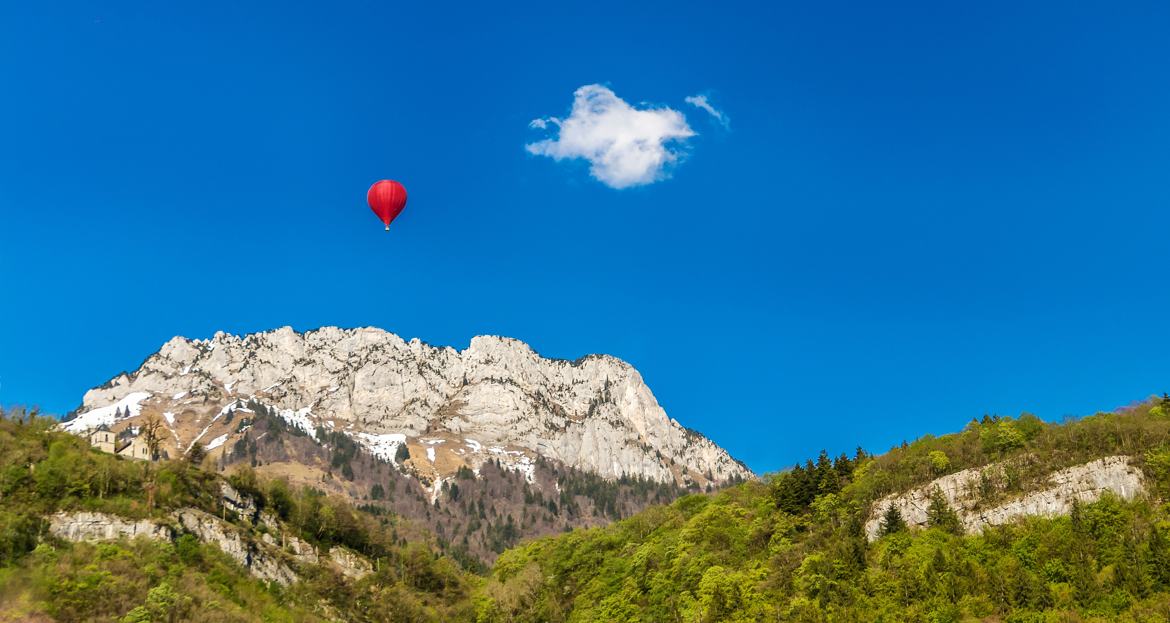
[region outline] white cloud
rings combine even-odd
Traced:
[[[693,96],[687,96],[684,101],[705,111],[714,117],[725,128],[729,128],[729,119],[724,112],[715,108],[709,101],[706,95],[697,95]]]
[[[525,145],[531,154],[547,156],[557,160],[582,158],[590,161],[590,173],[602,183],[617,189],[653,183],[667,177],[668,167],[679,160],[683,153],[676,148],[696,134],[688,125],[682,113],[667,107],[637,109],[621,99],[610,89],[598,84],[581,86],[575,93],[570,116],[564,120],[553,117],[536,119],[529,126],[536,129],[558,128],[558,136]]]

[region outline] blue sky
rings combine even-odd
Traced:
[[[709,3],[459,4],[453,3],[7,3],[0,10],[0,278],[7,299],[0,312],[0,400],[68,412],[86,389],[138,364],[171,336],[368,324],[462,349],[476,333],[522,338],[548,357],[608,352],[636,364],[670,415],[713,438],[758,471],[776,470],[820,450],[885,449],[907,438],[956,430],[974,415],[1030,411],[1048,419],[1112,408],[1170,389],[1168,255],[1170,230],[1170,7],[1164,3]],[[533,119],[568,118],[577,88],[600,84],[633,110],[676,111],[693,136],[645,145],[675,161],[664,169],[596,170],[579,157],[606,123],[567,137],[565,127],[531,128]],[[411,201],[388,235],[363,203],[368,184],[386,176],[406,183]],[[727,127],[684,98],[701,94],[730,120]],[[561,161],[525,148],[546,139],[559,142]],[[605,179],[638,181],[616,190]]]

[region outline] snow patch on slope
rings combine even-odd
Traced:
[[[290,409],[274,410],[278,416],[289,424],[301,430],[315,440],[317,440],[316,425],[310,417],[311,413],[311,409],[307,407],[294,410]]]
[[[398,447],[406,442],[406,435],[397,433],[379,434],[357,433],[354,438],[375,457],[394,465]]]
[[[105,425],[109,426],[117,422],[117,411],[129,412],[127,417],[134,417],[141,414],[141,403],[152,396],[149,392],[133,392],[113,404],[88,411],[61,425],[64,431],[76,434]]]
[[[518,462],[504,465],[507,468],[522,473],[529,484],[535,483],[535,464],[531,457],[523,456],[519,458]]]

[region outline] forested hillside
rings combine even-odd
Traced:
[[[508,547],[516,545],[523,537],[554,534],[578,527],[591,527],[629,516],[649,505],[671,502],[688,490],[673,483],[657,482],[637,477],[622,477],[614,480],[538,457],[527,475],[488,459],[476,471],[464,466],[442,482],[437,491],[430,479],[410,471],[412,458],[405,444],[398,447],[402,467],[375,457],[345,434],[319,429],[315,438],[272,414],[262,403],[248,403],[249,414],[238,423],[249,428],[240,439],[215,458],[213,468],[230,473],[243,464],[252,467],[261,479],[285,479],[335,494],[369,511],[406,518],[434,533],[444,550],[480,570]],[[416,448],[418,460],[426,462],[426,454]]]
[[[784,621],[1061,622],[1170,620],[1170,507],[1162,502],[1170,491],[1170,398],[1161,398],[1122,410],[1051,425],[1031,416],[974,419],[960,433],[918,439],[876,457],[859,449],[850,455],[820,455],[779,474],[707,494],[690,495],[609,525],[529,541],[504,552],[490,571],[475,573],[441,551],[440,542],[423,527],[370,506],[365,512],[310,487],[290,487],[284,480],[259,478],[247,467],[224,478],[197,465],[198,457],[152,463],[124,460],[89,448],[83,440],[52,429],[53,421],[10,410],[0,422],[0,621],[292,621],[663,622]],[[909,522],[883,500],[971,468],[977,513],[1035,495],[1058,470],[1091,464],[1102,457],[1122,457],[1139,472],[1143,490],[1127,497],[1092,490],[1092,501],[1073,502],[1068,513],[1019,518],[974,530],[959,521],[960,511],[932,493],[923,525]],[[293,582],[264,581],[219,547],[174,523],[175,511],[190,508],[260,541],[279,544],[300,539],[322,553],[319,565],[274,546],[277,561],[297,573]],[[64,511],[99,513],[171,527],[171,539],[123,538],[94,544],[60,538],[49,523]],[[355,575],[325,560],[336,549],[369,560],[369,572]],[[257,522],[223,496],[228,485],[272,520]],[[863,526],[880,518],[880,530],[871,541]]]
[[[425,531],[389,515],[373,516],[309,488],[293,489],[280,480],[257,481],[249,469],[232,477],[233,487],[275,518],[263,526],[254,526],[227,507],[221,495],[222,477],[198,467],[196,457],[154,463],[122,459],[89,447],[85,440],[53,429],[57,421],[16,410],[0,417],[0,621],[452,621],[473,619],[472,594],[478,579],[464,572],[454,560],[441,555]],[[290,565],[299,579],[287,586],[254,578],[220,547],[203,542],[179,528],[173,541],[138,538],[96,543],[73,543],[50,535],[48,518],[57,512],[88,512],[167,525],[181,508],[227,519],[223,528],[252,537],[275,536],[275,541],[302,540],[322,552],[343,547],[373,561],[372,572],[357,581],[322,564],[295,564],[294,559],[276,554],[274,564]]]
[[[481,616],[484,621],[802,621],[958,622],[963,621],[1170,621],[1170,509],[1160,501],[1170,488],[1170,401],[1164,398],[1134,408],[1051,426],[1031,416],[974,420],[959,434],[923,438],[879,456],[821,457],[760,482],[747,483],[710,496],[690,496],[607,527],[534,542],[503,554],[494,568]],[[1093,503],[1074,504],[1068,516],[1028,519],[964,536],[951,509],[932,502],[928,527],[911,531],[896,512],[883,517],[881,538],[868,543],[862,529],[873,503],[886,494],[931,481],[940,474],[997,462],[1012,466],[1010,478],[985,492],[989,504],[1028,492],[1044,474],[1097,457],[1118,454],[1133,456],[1151,482],[1150,495],[1127,501],[1108,495]]]

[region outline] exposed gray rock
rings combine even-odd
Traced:
[[[270,510],[266,510],[259,513],[259,523],[267,530],[274,533],[279,533],[282,529],[276,514]]]
[[[259,513],[259,522],[267,531],[260,537],[265,543],[281,548],[300,564],[316,565],[321,561],[315,546],[293,535],[289,535],[283,531],[275,514],[267,510]]]
[[[239,529],[205,512],[193,509],[184,509],[175,512],[174,516],[183,529],[193,534],[203,542],[213,544],[242,566],[249,570],[255,577],[267,581],[272,581],[285,585],[295,582],[298,578],[274,553],[245,538]]]
[[[363,557],[343,547],[335,546],[329,550],[329,558],[342,574],[352,580],[359,580],[373,572],[372,566],[369,561]]]
[[[1124,499],[1131,499],[1144,492],[1144,479],[1140,470],[1129,463],[1129,457],[1112,456],[1054,472],[1047,477],[1047,487],[1020,496],[989,508],[979,508],[979,488],[984,475],[995,480],[1002,474],[1005,465],[999,464],[965,470],[939,478],[928,484],[903,493],[886,496],[874,504],[864,530],[871,541],[879,536],[882,519],[890,505],[894,505],[910,527],[925,527],[932,492],[936,487],[958,515],[966,533],[977,533],[987,526],[1000,525],[1028,516],[1054,516],[1069,513],[1074,501],[1087,502],[1095,501],[1109,491]]]
[[[245,520],[249,521],[254,523],[258,515],[258,510],[254,499],[250,496],[243,494],[225,481],[220,481],[221,491],[221,499],[226,508]]]
[[[316,547],[309,543],[294,536],[288,536],[286,539],[285,548],[297,561],[303,564],[319,564],[319,556]]]
[[[135,521],[104,513],[92,512],[77,512],[71,513],[59,512],[49,517],[49,533],[63,540],[93,542],[115,540],[121,538],[133,539],[140,536],[155,540],[171,540],[171,529],[149,520],[141,520]]]
[[[164,415],[180,447],[204,439],[210,450],[228,445],[240,432],[221,415],[239,400],[255,398],[313,437],[318,427],[344,431],[375,454],[392,461],[397,447],[408,440],[430,445],[425,458],[434,465],[436,451],[450,451],[474,466],[492,458],[529,475],[538,455],[611,478],[629,475],[665,482],[705,482],[707,474],[717,483],[753,475],[719,446],[668,417],[634,367],[613,357],[592,355],[573,362],[543,358],[520,340],[480,335],[464,351],[435,347],[373,328],[347,329],[327,327],[301,334],[286,328],[240,337],[219,332],[210,340],[171,339],[133,374],[121,375],[86,393],[77,419],[65,427],[76,432],[114,413],[136,414],[144,408]],[[176,420],[203,408],[187,426]],[[437,433],[444,437],[439,441],[424,439]]]
[[[295,536],[285,534],[273,516],[261,518],[273,532],[261,534],[261,544],[252,540],[239,528],[203,511],[189,508],[176,511],[171,514],[179,529],[151,520],[132,521],[111,514],[92,512],[59,512],[49,517],[49,530],[51,534],[64,540],[94,542],[140,537],[156,540],[172,540],[184,532],[192,534],[202,542],[215,546],[259,579],[288,585],[297,581],[298,577],[281,558],[279,551],[282,547],[293,560],[306,565],[320,564],[321,559],[315,546]],[[352,579],[359,579],[372,572],[372,565],[365,557],[343,547],[335,546],[329,550],[329,562],[343,574]]]

